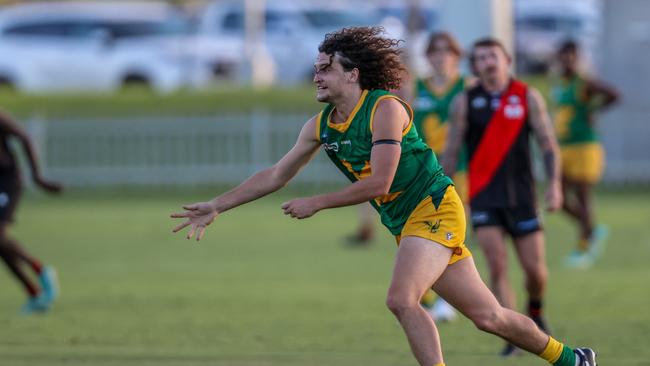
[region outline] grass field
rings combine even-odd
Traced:
[[[0,271],[0,366],[43,365],[170,365],[261,366],[300,365],[373,366],[416,365],[399,326],[384,306],[384,299],[396,246],[385,230],[369,250],[344,248],[341,237],[353,229],[356,210],[351,208],[322,212],[310,220],[294,221],[282,215],[279,206],[289,194],[275,195],[223,215],[212,226],[200,245],[171,234],[172,222],[166,216],[182,203],[208,197],[197,192],[185,195],[173,193],[120,194],[71,193],[61,198],[30,195],[23,203],[14,232],[35,254],[57,266],[62,286],[62,296],[51,312],[41,316],[22,316],[17,313],[25,297],[6,271]],[[600,352],[600,365],[632,366],[650,364],[650,293],[648,260],[650,256],[650,194],[647,190],[630,193],[600,191],[597,215],[612,228],[605,257],[590,271],[573,271],[562,268],[562,257],[570,251],[575,233],[561,215],[547,216],[548,238],[548,259],[551,271],[546,311],[556,336],[574,345],[590,345]],[[542,361],[528,355],[505,361],[495,355],[502,341],[477,331],[468,320],[440,326],[448,366],[481,365],[545,365]],[[514,282],[521,290],[519,270],[512,268]],[[483,271],[482,256],[477,249],[474,253]]]

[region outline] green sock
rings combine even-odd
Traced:
[[[565,345],[564,345],[561,353],[559,358],[558,358],[556,362],[553,363],[554,366],[575,366],[576,359],[576,355],[575,354],[571,348]]]

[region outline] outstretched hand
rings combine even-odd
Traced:
[[[171,218],[186,218],[188,220],[176,226],[173,230],[174,234],[186,227],[191,225],[191,228],[186,237],[189,241],[196,233],[196,239],[197,241],[201,240],[205,232],[207,226],[210,225],[219,214],[214,207],[211,202],[201,202],[183,206],[184,212],[171,214]]]

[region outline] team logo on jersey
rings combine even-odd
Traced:
[[[341,143],[341,145],[350,145],[350,146],[352,145],[350,140],[342,140]]]
[[[339,146],[338,142],[334,142],[332,143],[325,143],[322,145],[324,149],[328,152],[332,151],[333,152],[338,152],[339,150]]]
[[[448,241],[452,239],[453,237],[453,233],[449,232],[446,233],[446,238]]]
[[[497,97],[492,99],[490,105],[492,110],[497,110],[501,105],[501,99]]]
[[[437,233],[440,227],[441,219],[437,220],[433,223],[429,221],[425,221],[424,223],[427,227],[431,233]]]
[[[473,99],[472,98],[471,104],[472,108],[476,109],[480,109],[485,107],[487,105],[487,101],[484,97],[480,96]]]
[[[516,105],[509,105],[505,106],[504,110],[504,114],[506,118],[511,119],[519,119],[523,116],[524,112],[523,106],[522,106],[518,104]]]

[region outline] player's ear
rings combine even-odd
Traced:
[[[358,68],[354,68],[348,72],[348,82],[353,83],[355,83],[359,81],[359,70]]]

